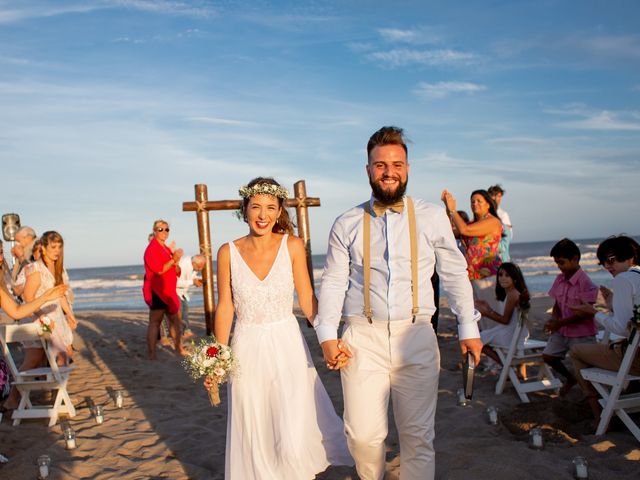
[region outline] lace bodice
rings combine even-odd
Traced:
[[[243,259],[233,242],[229,242],[230,250],[231,280],[233,300],[236,316],[236,326],[251,324],[263,324],[281,322],[290,319],[293,315],[293,296],[294,286],[291,262],[287,246],[287,235],[284,235],[275,260],[267,276],[261,281],[256,276]]]

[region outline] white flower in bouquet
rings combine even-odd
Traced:
[[[218,385],[225,382],[237,371],[237,362],[229,346],[220,344],[215,339],[209,338],[207,339],[201,339],[198,344],[193,343],[193,354],[185,358],[183,364],[185,368],[194,381],[202,377],[209,377],[215,381],[214,385],[209,391],[209,395],[212,405],[217,406],[220,402]]]

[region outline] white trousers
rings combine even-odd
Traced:
[[[374,321],[371,325],[365,318],[349,318],[342,338],[351,348],[353,357],[345,368],[341,369],[341,376],[344,399],[344,421],[348,447],[356,463],[357,472],[361,480],[382,480],[385,474],[385,441],[388,431],[387,417],[389,399],[391,395],[395,422],[399,436],[401,461],[400,476],[402,480],[432,480],[435,474],[434,425],[438,388],[440,357],[436,336],[429,320],[403,321]]]

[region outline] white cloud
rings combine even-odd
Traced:
[[[598,36],[587,36],[583,38],[579,38],[574,40],[579,47],[603,57],[620,57],[636,59],[640,59],[640,36],[636,35],[602,35]]]
[[[400,49],[394,49],[387,51],[374,52],[367,55],[368,59],[379,62],[390,67],[399,67],[411,65],[445,66],[466,65],[478,62],[477,56],[471,53],[464,52],[448,49],[424,50]]]
[[[443,98],[452,94],[456,93],[473,94],[487,89],[482,85],[466,82],[440,82],[432,84],[424,82],[420,82],[414,92],[418,96],[429,99],[436,99]]]
[[[215,16],[218,12],[212,8],[210,4],[200,1],[150,0],[105,0],[93,3],[89,3],[81,1],[60,1],[54,2],[33,0],[22,2],[0,2],[0,24],[8,24],[33,19],[80,13],[88,13],[93,11],[117,8],[122,8],[149,12],[158,14],[201,17],[205,18]]]
[[[524,147],[526,148],[540,146],[544,146],[548,145],[552,143],[549,139],[545,138],[535,137],[504,137],[502,138],[494,138],[489,140],[488,143],[494,145],[516,148]]]
[[[374,45],[370,43],[358,42],[349,42],[351,43],[347,43],[347,46],[352,52],[357,53],[361,53],[369,51],[374,49]]]
[[[237,126],[252,127],[259,126],[259,124],[255,122],[222,118],[214,117],[198,116],[200,117],[191,117],[186,119],[193,122],[200,123],[222,125]]]
[[[378,29],[378,33],[386,40],[392,42],[412,44],[439,43],[441,39],[440,35],[435,32],[433,28],[426,27],[410,29],[402,29],[386,28]]]
[[[65,4],[59,3],[55,4],[51,3],[31,2],[12,2],[10,3],[0,3],[0,24],[7,24],[35,18],[49,17],[73,13],[85,13],[104,8],[104,4],[96,4],[90,5],[80,2],[74,2]]]
[[[618,131],[640,131],[640,122],[636,121],[632,121],[629,117],[635,120],[638,116],[638,112],[620,112],[600,111],[589,115],[582,119],[573,121],[563,122],[557,125],[562,127],[589,130]]]

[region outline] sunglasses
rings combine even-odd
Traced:
[[[615,261],[616,263],[617,259],[615,255],[611,255],[607,257],[606,257],[604,261],[599,262],[599,265],[603,266],[612,265]]]
[[[159,227],[161,228],[156,228],[156,232],[161,232],[159,233],[166,231],[167,233],[170,232],[170,228],[165,228]]]

